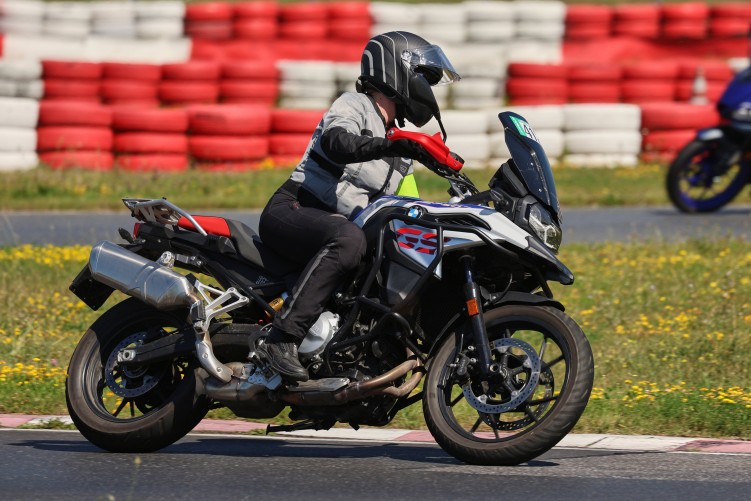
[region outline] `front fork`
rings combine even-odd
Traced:
[[[500,370],[500,365],[492,361],[489,339],[485,325],[482,304],[482,298],[479,285],[474,281],[474,263],[475,259],[472,256],[466,255],[459,258],[464,268],[465,282],[463,289],[465,297],[467,313],[470,319],[471,334],[470,338],[474,345],[474,350],[476,353],[476,358],[472,360],[473,365],[478,368],[483,376],[487,376],[498,374]]]

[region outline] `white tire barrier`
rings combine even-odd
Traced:
[[[38,121],[39,113],[39,104],[36,100],[30,99],[8,98],[0,98],[0,127],[5,128],[12,128],[35,129]]]
[[[134,9],[135,15],[139,18],[185,18],[186,7],[185,3],[180,0],[156,0],[154,1],[140,1],[135,3]]]
[[[184,33],[184,24],[182,18],[167,18],[161,19],[159,18],[151,19],[146,18],[138,20],[135,26],[135,31],[139,38],[154,39],[176,39],[182,37]]]
[[[50,20],[73,21],[89,22],[92,17],[91,2],[59,1],[52,1],[45,4],[45,18]]]
[[[641,126],[641,110],[639,106],[630,104],[570,104],[563,106],[563,115],[564,119],[563,128],[568,131],[597,129],[604,130],[625,130],[638,131]]]
[[[513,21],[516,15],[514,7],[511,2],[501,2],[485,0],[471,0],[463,3],[467,14],[467,20],[471,22],[478,21],[486,22],[493,21]]]
[[[3,127],[0,127],[0,152],[21,153],[27,152],[32,152],[36,150],[37,142],[37,133],[35,129]]]
[[[36,168],[40,162],[36,152],[0,152],[0,172],[9,172],[30,170]]]
[[[568,154],[563,157],[563,162],[569,166],[574,167],[590,167],[594,168],[603,167],[633,167],[639,164],[639,160],[638,155],[630,154]]]
[[[628,131],[624,130],[612,131],[605,131],[599,130],[586,130],[566,132],[564,142],[566,151],[570,154],[624,154],[637,155],[641,152],[642,136],[638,131]]]
[[[463,3],[448,4],[430,3],[424,3],[416,5],[420,12],[419,16],[420,22],[426,25],[431,25],[435,24],[448,26],[452,25],[456,28],[464,25],[467,19],[467,11]]]
[[[465,161],[465,168],[469,169],[476,168],[485,168],[490,156],[490,140],[488,134],[475,135],[461,134],[449,135],[446,145],[447,144],[451,150],[461,156]]]
[[[512,20],[501,20],[481,21],[469,21],[467,32],[467,40],[471,42],[503,42],[514,38],[517,34],[516,25]]]
[[[72,20],[48,19],[44,23],[42,33],[51,37],[58,37],[84,39],[90,34],[90,21]]]
[[[99,0],[90,3],[91,16],[94,21],[101,20],[121,20],[132,19],[135,15],[135,6],[142,2],[126,2],[118,0]]]
[[[555,22],[564,23],[566,11],[566,6],[563,2],[557,1],[518,0],[513,2],[513,6],[515,17],[518,21],[545,22]]]
[[[3,0],[0,4],[0,15],[1,15],[7,18],[40,18],[44,16],[45,12],[45,3],[40,0]]]
[[[417,5],[411,4],[406,4],[379,2],[374,2],[370,4],[370,12],[375,25],[397,25],[407,23],[411,23],[415,24],[420,22],[421,9]]]
[[[564,152],[564,135],[562,131],[558,129],[535,129],[535,132],[546,154],[551,161],[560,157]],[[489,134],[491,149],[491,158],[507,160],[511,156],[505,141],[505,135],[502,131]]]

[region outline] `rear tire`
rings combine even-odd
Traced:
[[[112,452],[151,452],[170,445],[191,431],[203,418],[210,408],[211,400],[196,394],[196,360],[178,359],[168,362],[160,362],[145,366],[126,368],[119,366],[113,356],[122,347],[140,343],[145,338],[168,335],[178,329],[191,328],[186,322],[187,313],[159,311],[135,299],[128,299],[107,311],[89,328],[77,346],[70,361],[66,383],[66,401],[71,418],[84,437],[97,446]]]
[[[585,409],[593,384],[594,364],[590,345],[583,332],[572,319],[559,310],[550,307],[515,305],[502,307],[486,312],[485,321],[494,360],[506,377],[482,378],[470,363],[466,380],[458,374],[459,356],[454,335],[445,338],[430,363],[424,389],[423,408],[427,426],[439,445],[454,457],[471,464],[500,466],[524,463],[542,454],[554,446],[573,428]],[[470,385],[472,394],[482,393],[476,405],[485,407],[488,412],[481,412],[471,404],[464,388]],[[467,338],[461,354],[469,357],[473,354],[466,349]],[[539,360],[539,374],[534,376],[535,359]]]

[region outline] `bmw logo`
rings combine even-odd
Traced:
[[[409,209],[409,210],[407,214],[409,217],[416,218],[420,218],[424,214],[424,210],[422,207],[418,206],[414,206]]]

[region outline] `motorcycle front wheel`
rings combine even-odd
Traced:
[[[529,461],[553,447],[573,428],[585,409],[593,384],[594,364],[590,345],[583,332],[573,320],[561,311],[550,307],[513,305],[498,308],[484,313],[494,371],[488,376],[483,376],[472,361],[477,355],[477,350],[465,336],[463,344],[459,334],[445,338],[430,363],[424,388],[423,409],[427,426],[439,445],[458,460],[477,465],[515,465]]]
[[[71,418],[82,435],[99,448],[114,452],[151,452],[172,444],[190,431],[203,419],[211,405],[211,400],[196,394],[196,361],[190,358],[181,358],[137,366],[119,364],[116,354],[121,350],[176,333],[179,329],[192,328],[186,321],[187,312],[161,312],[133,298],[119,303],[99,317],[86,332],[75,349],[70,362],[66,382],[66,401]]]
[[[678,154],[669,167],[666,182],[667,193],[672,203],[682,212],[691,213],[713,212],[730,203],[740,192],[749,180],[748,168],[741,162],[742,155],[721,151],[716,143],[695,140],[686,145]]]

